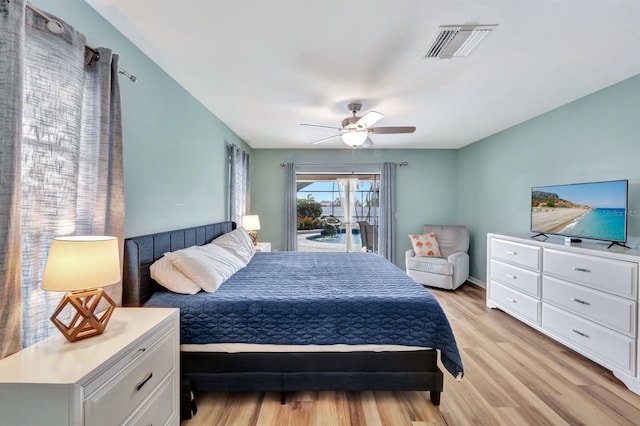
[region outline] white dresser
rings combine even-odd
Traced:
[[[177,309],[152,308],[117,308],[102,335],[70,343],[59,333],[0,361],[0,425],[105,425],[128,424],[179,425],[179,317]]]
[[[555,237],[542,241],[524,236],[487,234],[487,307],[498,308],[609,369],[633,392],[640,395],[640,371],[638,335],[638,299],[640,252],[616,247],[607,250],[607,244],[585,243],[565,245],[563,238]]]

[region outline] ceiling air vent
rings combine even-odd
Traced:
[[[454,57],[467,57],[477,46],[498,24],[492,25],[468,25],[446,26],[440,26],[438,33],[424,55],[425,58],[435,58],[446,59]]]

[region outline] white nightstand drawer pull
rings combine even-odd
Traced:
[[[585,333],[584,333],[572,328],[572,331],[577,334],[583,337],[588,338],[589,338],[589,335]]]
[[[589,269],[576,267],[572,267],[572,270],[580,272],[584,272],[589,273],[591,272]]]
[[[572,297],[571,300],[580,304],[586,305],[590,305],[590,303],[586,301],[581,300],[574,297]]]
[[[517,252],[513,251],[507,251],[506,253],[510,255],[517,255]]]
[[[506,299],[511,302],[513,303],[517,303],[517,301],[511,298],[507,297]]]
[[[140,391],[145,384],[153,377],[153,373],[151,372],[147,374],[143,380],[136,385],[136,391]]]
[[[518,278],[514,275],[510,274],[506,274],[506,277],[512,279],[516,279]]]

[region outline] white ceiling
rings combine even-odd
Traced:
[[[309,142],[334,134],[331,129],[304,127],[299,123],[312,123],[339,127],[342,119],[350,115],[345,106],[352,101],[361,101],[363,113],[372,109],[386,114],[377,126],[417,126],[415,134],[371,135],[376,148],[459,148],[576,99],[640,73],[640,0],[85,0],[253,148],[349,148],[338,138],[316,146]],[[457,59],[423,59],[424,52],[441,25],[499,24],[469,57]],[[146,77],[122,62],[122,66],[143,81]]]

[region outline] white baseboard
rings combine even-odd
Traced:
[[[474,277],[470,276],[466,280],[475,285],[486,289],[486,283]]]

